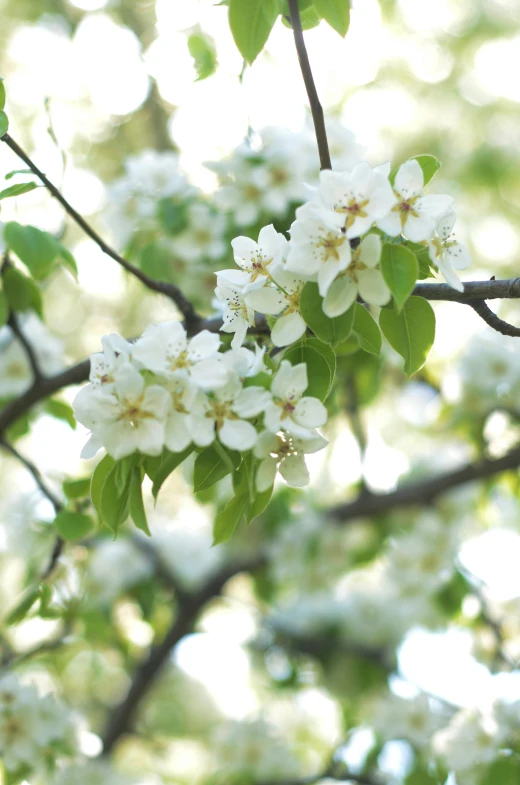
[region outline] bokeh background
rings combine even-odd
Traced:
[[[332,606],[339,599],[362,593],[374,624],[358,644],[391,650],[392,693],[410,699],[420,690],[457,706],[487,708],[499,697],[520,698],[517,668],[497,661],[497,639],[488,618],[499,619],[509,658],[520,656],[519,597],[520,511],[516,478],[454,492],[426,514],[419,510],[336,527],[314,508],[352,498],[363,482],[375,491],[391,491],[403,475],[445,471],[483,452],[498,456],[518,441],[520,359],[514,340],[495,335],[464,305],[436,304],[437,336],[427,368],[406,385],[397,356],[386,346],[382,363],[345,357],[345,379],[355,379],[356,416],[347,416],[348,394],[338,391],[328,450],[309,459],[312,481],[307,495],[281,488],[266,524],[254,524],[227,548],[210,549],[212,514],[227,490],[224,482],[214,497],[194,499],[182,471],[171,477],[156,507],[149,505],[154,546],[183,589],[194,590],[227,558],[270,551],[270,568],[234,578],[221,598],[207,605],[194,632],[181,641],[139,716],[138,731],[115,748],[116,766],[148,783],[212,782],[219,770],[228,782],[283,780],[289,748],[302,777],[317,770],[334,748],[348,738],[342,757],[355,766],[376,748],[380,767],[401,782],[417,759],[408,743],[390,740],[395,711],[386,722],[373,706],[386,686],[389,672],[367,657],[341,653]],[[260,155],[272,125],[309,138],[304,164],[310,182],[317,176],[318,158],[312,144],[306,98],[289,29],[278,23],[253,67],[245,69],[227,25],[227,7],[207,1],[1,0],[0,71],[6,83],[10,131],[73,204],[110,241],[147,269],[181,283],[203,312],[212,313],[212,270],[231,265],[229,239],[242,231],[252,235],[271,220],[266,209],[242,229],[222,218],[222,169],[206,163],[231,159],[246,137]],[[344,41],[323,23],[305,34],[316,83],[332,133],[345,145],[339,127],[351,129],[372,165],[429,152],[443,163],[431,189],[455,197],[458,235],[470,248],[474,265],[462,275],[467,280],[516,277],[520,258],[520,3],[516,0],[361,0],[353,3],[351,27]],[[63,696],[86,719],[81,733],[83,754],[94,758],[100,751],[99,732],[127,689],[137,663],[170,623],[176,605],[155,574],[153,560],[125,534],[116,543],[104,535],[68,548],[56,580],[54,602],[65,611],[65,621],[32,617],[6,632],[9,646],[20,652],[56,639],[56,647],[16,666],[26,679]],[[139,335],[148,323],[177,317],[172,303],[143,289],[84,237],[43,188],[2,203],[1,221],[15,220],[61,234],[78,262],[78,282],[61,270],[44,284],[44,314],[48,332],[36,324],[27,327],[52,370],[98,351],[103,334]],[[37,572],[53,545],[52,510],[23,468],[2,455],[0,604],[6,612]],[[369,577],[354,572],[373,559],[388,559],[388,535],[401,535],[420,525],[433,551],[447,557],[451,567],[436,563],[418,574],[449,572],[445,581],[410,590],[427,604],[442,586],[447,589],[441,616],[408,607],[393,596],[381,603],[377,563]],[[78,458],[86,433],[39,411],[17,445],[57,488],[66,477],[86,476],[94,465]],[[174,246],[161,244],[161,231],[178,246],[180,230],[172,228],[192,187],[196,204],[185,246],[206,242],[214,251],[170,269],[165,259]],[[18,393],[28,381],[6,336],[0,361],[0,398]],[[214,74],[200,81],[187,42],[196,33],[213,39],[218,64]],[[148,173],[157,196],[176,208],[151,225],[138,191]],[[291,622],[323,645],[320,652],[294,653],[283,632]],[[146,150],[177,154],[156,166],[136,163],[134,181],[127,163]],[[242,738],[246,756],[254,777],[233,770]],[[11,152],[1,146],[0,174],[21,167]],[[500,305],[500,316],[519,324],[515,300]],[[277,225],[288,228],[292,201],[288,198]],[[384,613],[394,613],[395,635],[383,630]],[[211,226],[212,237],[195,237],[200,225]],[[353,616],[362,624],[361,599]],[[158,169],[166,175],[161,194]]]

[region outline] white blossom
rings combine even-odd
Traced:
[[[279,368],[273,379],[271,390],[273,398],[266,406],[265,415],[265,424],[267,429],[275,434],[283,430],[296,437],[303,439],[309,439],[315,436],[314,429],[323,426],[327,419],[327,411],[323,404],[316,397],[302,396],[308,385],[307,366],[303,363],[293,366],[286,360],[282,360]]]
[[[348,267],[340,273],[330,285],[325,296],[323,304],[323,310],[326,315],[331,318],[341,315],[351,307],[359,294],[367,304],[383,306],[390,301],[391,294],[379,269],[376,269],[380,261],[382,246],[380,237],[375,234],[370,234],[364,238],[352,252],[352,259]]]
[[[384,174],[371,168],[367,163],[361,162],[353,168],[351,172],[342,173],[325,170],[320,173],[320,181],[319,194],[323,203],[335,216],[338,221],[338,225],[344,227],[347,239],[358,237],[369,231],[373,224],[386,216],[395,203],[395,198],[388,180]]]
[[[9,326],[5,326],[0,329],[0,399],[13,397],[21,394],[29,388],[33,381],[33,373],[26,350]],[[42,372],[49,375],[57,373],[63,366],[63,346],[61,341],[53,335],[37,316],[32,315],[19,317],[20,328],[33,349],[38,364]]]
[[[469,708],[461,710],[455,714],[448,726],[440,730],[433,736],[432,743],[435,753],[440,757],[447,768],[456,772],[463,772],[480,767],[493,761],[496,756],[500,742],[497,724],[493,717],[480,713],[477,709]]]
[[[378,219],[377,224],[381,230],[391,236],[395,236],[401,234],[413,242],[420,242],[430,239],[434,231],[437,220],[449,210],[453,203],[452,197],[443,195],[435,195],[423,196],[424,176],[420,165],[415,159],[410,159],[398,168],[394,184],[395,203],[388,213]]]
[[[256,487],[259,492],[263,492],[273,485],[277,470],[288,484],[295,487],[301,487],[308,484],[310,477],[305,461],[304,455],[316,452],[324,448],[329,443],[326,439],[317,433],[309,438],[303,439],[292,437],[286,433],[275,434],[266,431],[259,436],[254,449],[254,456],[261,459],[256,476]]]
[[[0,678],[0,756],[7,771],[15,772],[23,767],[34,768],[43,768],[46,762],[51,765],[57,756],[65,751],[71,754],[74,750],[74,727],[71,723],[71,716],[63,704],[49,695],[40,697],[34,686],[21,684],[12,674]]]
[[[465,289],[454,270],[464,270],[472,263],[468,250],[463,244],[452,238],[452,232],[456,219],[455,210],[450,210],[437,220],[434,236],[428,240],[429,258],[442,274],[451,287],[461,292]]]
[[[296,278],[293,273],[283,269],[276,273],[276,277],[273,286],[268,286],[249,292],[246,296],[246,302],[256,310],[261,313],[278,317],[276,323],[271,332],[271,339],[274,345],[280,347],[290,345],[302,337],[306,330],[306,325],[300,313],[300,305],[301,295],[305,282],[300,278]]]
[[[271,279],[273,272],[282,262],[286,255],[287,241],[283,235],[277,232],[272,224],[262,228],[259,234],[258,243],[246,236],[241,236],[232,240],[235,262],[242,270],[224,270],[219,272],[219,280],[235,288],[239,288],[244,295],[249,291],[263,286]]]
[[[429,698],[422,692],[409,700],[390,693],[378,700],[372,705],[368,719],[375,730],[384,740],[402,739],[411,742],[419,749],[423,749],[428,746],[433,734],[443,723],[443,717],[432,710]]]
[[[263,719],[246,722],[229,721],[217,727],[212,740],[218,768],[219,774],[225,777],[225,783],[262,782],[292,780],[298,772],[298,763],[292,751],[272,726],[268,725]]]
[[[174,254],[179,258],[189,263],[194,263],[206,259],[215,260],[223,256],[226,251],[225,234],[227,226],[227,220],[225,216],[217,212],[203,202],[196,201],[187,207],[187,227],[171,239],[171,247]]]
[[[137,450],[148,455],[159,455],[164,447],[166,418],[171,408],[171,400],[167,391],[159,385],[146,386],[142,375],[132,365],[128,364],[121,367],[115,375],[114,391],[108,394],[91,386],[81,389],[74,401],[75,415],[77,420],[93,431],[92,443],[88,442],[81,455],[91,457],[103,445],[109,454],[117,460],[131,454]]]
[[[287,258],[286,269],[297,274],[303,279],[317,281],[320,294],[324,298],[330,285],[340,272],[347,268],[351,260],[351,253],[350,244],[345,234],[321,207],[313,203],[307,203],[296,211],[296,220],[290,228],[291,238],[290,248]]]
[[[217,274],[217,285],[215,292],[217,299],[225,304],[222,318],[223,320],[221,331],[235,334],[231,343],[231,349],[238,349],[242,344],[245,339],[248,327],[254,326],[254,308],[245,298],[240,290],[227,285],[225,281],[220,279],[219,274]]]
[[[142,367],[169,378],[188,376],[199,387],[206,390],[221,386],[227,382],[228,374],[219,353],[220,337],[204,329],[189,340],[186,331],[179,321],[149,325],[133,349],[133,357]]]
[[[257,432],[254,426],[246,420],[257,416],[264,410],[271,398],[270,393],[263,388],[254,386],[243,388],[239,380],[235,377],[224,387],[220,388],[209,395],[200,392],[194,402],[190,419],[193,441],[199,446],[208,446],[218,436],[221,442],[230,449],[243,451],[253,448],[257,439]]]

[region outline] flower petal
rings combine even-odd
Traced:
[[[323,311],[329,318],[333,318],[346,312],[356,300],[358,289],[357,284],[353,282],[351,278],[347,276],[341,276],[334,281],[330,286],[323,301]]]
[[[256,490],[261,493],[268,490],[274,483],[277,470],[277,459],[271,456],[268,456],[262,461],[258,467],[256,475]]]
[[[271,332],[271,339],[274,345],[278,347],[288,346],[298,340],[306,332],[306,324],[301,316],[299,312],[295,311],[278,319]]]
[[[281,475],[288,484],[289,485],[295,487],[301,487],[307,485],[310,479],[308,470],[303,455],[295,455],[286,457],[281,463],[279,469]]]
[[[243,451],[253,448],[257,439],[257,432],[253,425],[243,420],[231,420],[227,419],[222,427],[219,431],[219,437],[221,442],[226,446],[231,449]]]
[[[358,276],[359,294],[366,302],[372,305],[384,305],[389,302],[391,295],[390,291],[387,286],[380,271],[373,269],[369,269],[358,272]]]

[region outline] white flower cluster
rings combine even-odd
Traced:
[[[275,728],[262,719],[245,722],[232,721],[218,726],[213,738],[213,747],[216,760],[217,770],[227,783],[232,783],[281,781],[294,778],[298,773],[298,761],[290,748],[280,737]]]
[[[125,160],[125,173],[107,188],[107,204],[103,217],[114,236],[119,247],[124,247],[129,241],[138,225],[139,229],[156,228],[157,204],[159,200],[168,197],[186,197],[190,192],[190,188],[179,168],[179,156],[173,152],[158,152],[148,149]]]
[[[466,708],[456,712],[448,725],[435,733],[431,741],[434,753],[440,758],[447,769],[456,773],[458,782],[462,784],[467,783],[477,783],[486,765],[494,761],[501,746],[510,734],[510,728],[505,724],[500,724],[493,712],[484,713],[475,708]]]
[[[103,339],[103,353],[92,355],[90,383],[77,394],[74,403],[76,419],[93,432],[81,456],[90,458],[103,446],[114,459],[121,459],[135,452],[153,456],[160,455],[165,447],[173,452],[182,452],[190,445],[207,448],[216,438],[227,448],[243,452],[255,448],[255,453],[261,460],[258,483],[259,490],[265,490],[273,480],[278,464],[285,479],[292,484],[302,485],[309,481],[303,455],[326,446],[326,441],[314,430],[327,422],[327,412],[320,400],[303,394],[308,385],[306,363],[293,366],[284,359],[271,380],[271,390],[256,385],[248,386],[247,381],[265,369],[262,351],[242,348],[220,353],[220,337],[204,329],[190,340],[179,321],[149,326],[134,345],[114,334]],[[259,415],[263,415],[264,429],[260,429]]]
[[[475,412],[484,413],[503,407],[518,412],[520,393],[520,366],[518,348],[518,339],[502,335],[494,331],[486,330],[472,337],[452,368],[448,372],[444,385],[445,397],[459,402],[463,401],[465,408]]]
[[[274,628],[304,637],[333,630],[347,643],[373,647],[396,645],[414,624],[430,625],[438,619],[438,613],[431,602],[432,596],[453,574],[458,544],[457,531],[431,513],[420,518],[410,533],[404,534],[389,542],[382,557],[368,566],[348,572],[343,576],[331,573],[332,584],[327,587],[322,584],[313,591],[311,587],[294,602],[289,601],[275,610],[270,620]]]
[[[132,776],[118,772],[111,766],[107,763],[99,761],[88,761],[83,763],[78,763],[67,767],[57,772],[52,782],[52,785],[160,785],[160,780],[154,776],[144,778]]]
[[[59,755],[74,753],[76,744],[74,729],[69,712],[63,704],[49,695],[40,697],[36,688],[32,685],[23,685],[11,674],[0,679],[0,757],[6,770],[13,773],[27,773],[36,769],[51,768]]]
[[[258,138],[242,144],[227,158],[217,162],[210,162],[205,165],[218,175],[222,185],[215,195],[216,206],[230,213],[238,226],[251,226],[266,216],[284,216],[290,208],[306,199],[307,193],[306,183],[315,184],[318,167],[318,161],[314,131],[309,122],[305,129],[296,133],[281,127],[266,127],[259,132]],[[348,168],[359,160],[364,151],[361,145],[357,144],[352,133],[338,122],[328,120],[327,129],[330,150],[334,168],[341,170]]]
[[[403,740],[408,741],[419,749],[429,745],[432,736],[444,723],[444,719],[440,712],[433,709],[430,700],[427,695],[420,693],[408,699],[389,692],[370,704],[370,712],[366,719],[374,729],[385,741],[392,740]]]
[[[389,182],[389,165],[372,168],[363,160],[346,172],[321,171],[319,187],[311,199],[296,210],[296,219],[290,229],[290,242],[271,225],[262,228],[257,243],[242,235],[232,241],[235,262],[242,270],[224,270],[217,273],[216,296],[225,306],[223,331],[236,333],[232,343],[235,348],[242,344],[248,327],[253,324],[255,311],[278,318],[272,330],[272,341],[277,346],[286,346],[299,339],[307,327],[300,313],[300,295],[306,281],[317,281],[325,314],[332,319],[349,310],[359,295],[369,304],[381,306],[389,302],[391,294],[379,268],[383,244],[379,233],[369,233],[374,227],[393,238],[401,235],[408,240],[428,246],[431,260],[444,275],[451,286],[459,290],[464,289],[452,268],[463,269],[470,263],[466,247],[450,238],[455,219],[452,197],[439,195],[423,196],[424,177],[419,161],[411,159],[398,168],[393,186]]]

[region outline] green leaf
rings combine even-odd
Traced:
[[[240,466],[241,458],[240,453],[229,450],[222,445],[216,446],[213,444],[206,448],[197,456],[194,466],[194,477],[193,479],[195,492],[203,491],[209,488],[224,477],[236,469]]]
[[[412,292],[416,282],[418,274],[418,264],[415,256],[412,251],[402,245],[396,245],[388,243],[384,243],[381,257],[381,271],[384,279],[394,298],[399,311]]]
[[[167,478],[193,451],[194,447],[191,445],[183,451],[178,453],[174,453],[167,450],[164,451],[161,463],[156,472],[153,482],[152,492],[154,499],[157,499],[158,494],[164,482]]]
[[[315,338],[311,338],[299,342],[290,347],[283,355],[283,359],[289,360],[293,365],[305,362],[307,365],[308,385],[305,395],[318,398],[323,402],[330,393],[336,372],[336,357],[330,346]]]
[[[107,476],[101,490],[101,515],[102,521],[117,535],[118,528],[127,520],[129,513],[129,495],[130,473],[128,464],[124,464],[123,461],[118,461]]]
[[[59,244],[53,236],[32,226],[26,226],[13,222],[8,222],[4,228],[4,238],[7,245],[27,267],[35,279],[41,280],[48,276],[52,269],[53,263],[59,252]]]
[[[0,137],[2,137],[6,134],[8,130],[9,124],[8,118],[4,111],[0,111]]]
[[[30,182],[24,183],[15,184],[1,191],[0,192],[0,200],[10,197],[18,196],[31,191],[37,188],[38,184],[34,182]]]
[[[405,360],[404,370],[409,377],[422,367],[433,343],[435,335],[435,315],[429,302],[422,298],[413,296],[408,299],[400,313],[391,308],[383,308],[380,314],[379,323],[382,331],[390,344]]]
[[[65,510],[59,513],[54,520],[54,524],[60,536],[66,540],[74,540],[81,539],[92,531],[94,527],[94,523],[90,515],[83,513]]]
[[[4,626],[10,626],[16,624],[24,619],[40,596],[40,585],[29,587],[24,591],[20,599],[4,620]]]
[[[489,767],[480,781],[480,785],[517,785],[520,781],[520,761],[517,755],[512,756],[495,760]]]
[[[250,521],[262,514],[267,507],[271,499],[273,491],[273,486],[265,491],[258,493],[256,493],[254,501],[251,505],[249,516]]]
[[[9,315],[9,307],[6,298],[4,294],[0,289],[0,328],[7,322]]]
[[[4,80],[3,78],[0,78],[0,111],[3,111],[5,107],[6,97],[5,85]]]
[[[207,78],[215,72],[218,64],[214,39],[199,29],[199,30],[190,34],[188,38],[188,49],[190,54],[194,61],[194,66],[197,73],[197,81]]]
[[[427,279],[435,275],[427,247],[418,251],[414,251],[418,265],[418,280],[422,280]]]
[[[248,63],[252,64],[264,46],[280,11],[279,0],[231,0],[229,7],[229,23],[234,40],[241,54]]]
[[[417,160],[423,172],[424,181],[424,185],[429,183],[440,168],[441,164],[435,156],[428,154],[421,154],[412,158],[411,160]]]
[[[330,319],[323,311],[323,298],[319,295],[318,284],[309,281],[303,288],[300,304],[301,315],[308,326],[318,338],[334,347],[341,342],[347,339],[352,330],[354,319],[354,309],[350,309],[340,316]]]
[[[17,312],[32,309],[41,317],[43,316],[42,311],[42,303],[40,291],[36,283],[14,267],[10,267],[3,273],[3,290],[10,309]]]
[[[350,4],[349,0],[314,0],[314,6],[319,15],[337,32],[343,37],[347,34],[350,22]]]
[[[213,546],[229,540],[240,523],[246,514],[249,503],[249,497],[245,495],[233,497],[220,512],[216,517],[213,528]]]
[[[5,177],[6,180],[12,179],[15,175],[20,174],[33,174],[33,173],[31,169],[16,169],[18,170],[13,170],[6,174]]]
[[[91,481],[90,492],[92,503],[101,521],[102,520],[101,507],[101,495],[105,481],[117,462],[109,455],[106,455],[98,464],[94,470]]]
[[[381,350],[382,341],[381,334],[379,327],[368,310],[359,303],[355,303],[354,308],[355,316],[353,330],[359,342],[360,347],[365,351],[372,354],[379,355]]]
[[[134,466],[131,471],[130,478],[129,498],[130,510],[130,515],[136,527],[149,536],[152,536],[148,526],[147,518],[142,495],[142,476],[140,467]]]
[[[48,414],[58,419],[63,420],[69,424],[72,429],[76,429],[76,421],[73,408],[69,404],[64,401],[50,398],[46,400],[44,407]]]
[[[71,500],[85,498],[89,496],[91,484],[91,477],[86,477],[84,478],[80,478],[69,480],[65,480],[62,484],[63,491],[67,498]]]

